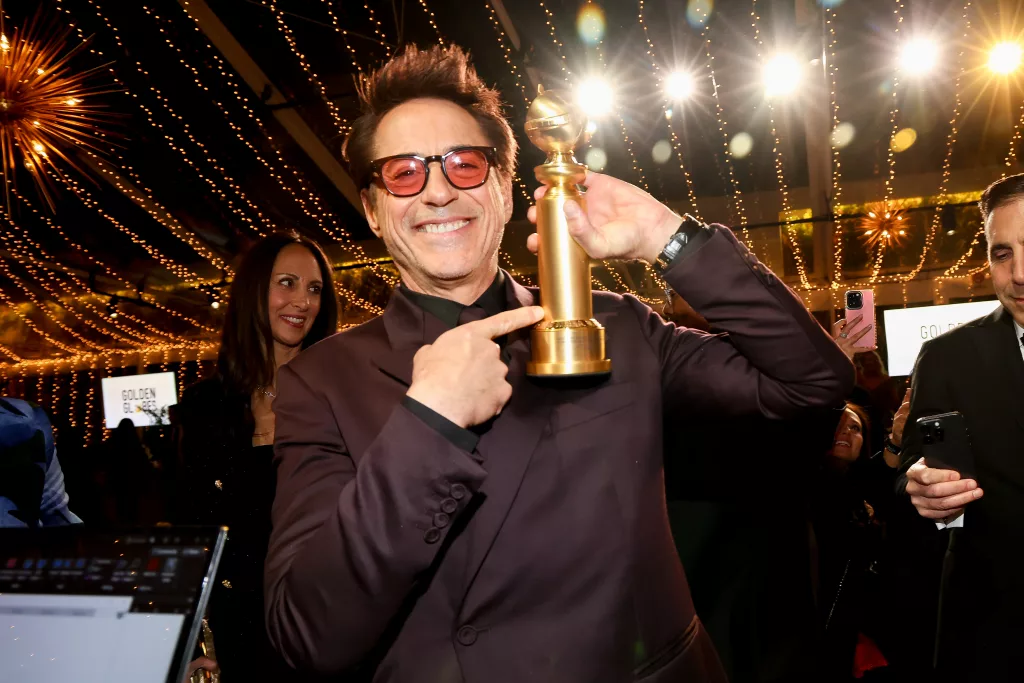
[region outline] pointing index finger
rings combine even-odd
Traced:
[[[485,319],[468,323],[461,328],[468,328],[475,333],[480,333],[491,339],[496,339],[512,332],[533,325],[544,318],[544,309],[539,306],[529,306],[508,310]]]

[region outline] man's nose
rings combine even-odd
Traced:
[[[428,204],[438,206],[444,206],[453,201],[457,198],[457,191],[448,181],[443,172],[440,162],[434,162],[428,176],[427,182],[422,194],[423,201]]]

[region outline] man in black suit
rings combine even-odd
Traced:
[[[996,312],[925,343],[917,362],[903,460],[906,472],[906,491],[919,514],[953,536],[949,539],[937,651],[937,668],[943,680],[972,681],[1003,681],[1016,679],[1024,665],[1024,542],[1024,408],[1020,399],[1024,386],[1024,178],[1023,174],[999,180],[984,191],[980,205],[985,227],[992,284],[1002,305]],[[958,410],[966,418],[978,479],[963,478],[955,471],[930,468],[921,456],[921,436],[914,426],[917,418]]]

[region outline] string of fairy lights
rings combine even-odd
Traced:
[[[294,34],[285,18],[286,14],[278,9],[276,0],[262,0],[263,5],[272,11],[276,19],[278,26],[286,41],[292,53],[298,60],[311,85],[316,89],[327,108],[339,136],[344,136],[350,128],[346,119],[342,116],[339,108],[329,94],[326,87],[311,65],[304,53],[299,50]]]
[[[667,98],[661,98],[661,108],[666,127],[670,137],[670,142],[675,154],[679,168],[683,175],[692,212],[695,218],[700,219],[700,215],[693,181],[685,163],[679,138],[672,124],[673,111]],[[646,53],[649,59],[659,92],[666,92],[666,83],[655,53],[655,47],[644,18],[644,0],[639,0],[638,15],[638,21],[642,28],[647,46]],[[688,78],[687,74],[682,78]]]
[[[900,72],[898,61],[893,76],[891,92],[890,125],[889,143],[887,147],[887,165],[888,169],[884,183],[884,198],[879,213],[884,212],[886,218],[896,208],[891,205],[896,169],[896,147],[894,143],[898,129],[899,104],[898,100]],[[890,240],[880,239],[877,243],[877,252],[869,280],[869,284],[874,284],[878,277],[887,248],[890,244]],[[893,11],[896,18],[896,25],[894,31],[895,42],[899,43],[900,35],[900,30],[903,20],[902,10],[903,6],[902,0],[894,0],[895,7]]]
[[[789,190],[785,178],[782,153],[782,144],[776,128],[774,106],[771,96],[767,100],[769,116],[770,131],[773,141],[773,154],[777,181],[780,194],[782,211],[785,218],[783,227],[794,258],[802,288],[806,290],[811,288],[808,278],[798,234],[791,221],[793,213],[789,195]],[[762,60],[761,50],[764,46],[761,38],[759,26],[760,18],[757,12],[757,0],[752,0],[751,19],[758,60]]]
[[[182,158],[240,220],[261,237],[274,229],[272,221],[245,193],[237,182],[228,173],[222,164],[213,156],[208,147],[192,133],[189,125],[157,87],[151,74],[137,59],[128,59],[155,99],[171,119],[179,124],[171,130],[184,135],[231,191],[256,217],[255,221],[242,207],[237,205],[215,181],[201,172],[197,163],[176,142],[172,134],[156,120],[152,110],[140,101],[136,93],[131,93],[133,100],[144,113],[152,128],[165,140],[169,147],[180,154]],[[133,54],[123,43],[119,30],[103,12],[96,0],[86,0],[98,17],[108,29],[119,47],[127,54]],[[115,81],[128,93],[127,86],[115,75]],[[65,8],[66,12],[73,17],[70,10]],[[56,0],[59,8],[61,0]],[[263,226],[258,226],[257,221]]]
[[[263,157],[253,143],[244,134],[241,127],[233,122],[233,118],[223,103],[214,100],[215,105],[224,113],[224,120],[232,128],[236,138],[250,151],[276,182],[283,189],[295,200],[304,214],[317,223],[319,228],[351,252],[356,259],[368,264],[372,271],[391,286],[397,285],[397,280],[378,265],[351,236],[349,232],[337,219],[321,200],[319,194],[311,190],[300,170],[286,162],[280,149],[260,118],[249,104],[236,80],[217,55],[213,54],[218,73],[231,90],[237,104],[242,107],[248,119],[254,122],[274,153],[278,165],[291,175],[299,189],[298,193],[284,178],[284,173]],[[187,62],[183,52],[167,37],[166,42],[179,56],[180,63],[193,73],[195,84],[204,90],[209,89],[202,82],[196,69]],[[353,292],[338,286],[339,293],[360,307],[365,302]],[[159,16],[143,5],[144,10],[159,21]],[[186,5],[182,7],[191,20],[195,20]],[[212,45],[204,41],[208,50],[213,51]],[[308,208],[306,199],[314,207]]]
[[[833,131],[837,130],[840,124],[839,107],[837,89],[838,73],[836,21],[837,17],[835,6],[825,9],[825,23],[828,34],[828,69],[830,93],[830,109]],[[843,252],[843,235],[841,227],[837,222],[833,222],[833,260],[832,281],[830,285],[833,309],[837,306],[836,300],[842,276]],[[842,183],[840,145],[831,144],[832,162],[832,190],[830,200],[830,214],[841,204]]]
[[[948,202],[948,186],[951,175],[951,164],[958,134],[962,104],[961,85],[967,69],[964,46],[971,29],[971,0],[967,0],[962,9],[962,19],[964,23],[963,42],[957,58],[958,70],[954,85],[954,105],[942,168],[937,204],[941,206]],[[936,209],[927,232],[921,256],[916,266],[902,278],[902,291],[904,307],[908,304],[906,284],[916,278],[925,264],[941,222],[941,213]]]
[[[705,68],[712,86],[712,94],[715,106],[715,115],[722,141],[725,167],[728,175],[728,196],[735,210],[734,223],[740,226],[739,240],[749,247],[751,243],[747,227],[748,221],[744,206],[742,193],[736,178],[729,145],[728,124],[726,120],[719,93],[719,86],[714,67],[714,57],[711,50],[710,23],[707,9],[703,6],[698,6],[697,16],[702,25],[700,39],[703,43],[703,50],[705,57]]]
[[[245,203],[255,210],[261,221],[265,223],[270,230],[274,229],[273,225],[252,202],[248,200],[237,185],[217,163],[207,151],[205,145],[193,137],[188,131],[188,127],[184,120],[171,109],[169,104],[154,87],[149,88],[155,92],[157,97],[174,118],[178,119],[184,127],[187,135],[192,142],[201,149],[208,162],[224,177],[228,184]],[[349,302],[374,314],[381,314],[383,309],[375,304],[369,302],[343,287],[335,286],[336,291]],[[177,147],[171,137],[164,132],[164,136],[172,148],[177,150],[198,175],[209,183],[217,192],[217,187],[201,173],[195,163],[190,160],[183,150]],[[114,35],[118,45],[124,50],[124,46],[120,39],[117,29],[100,10],[93,0],[87,0],[95,9],[98,17],[104,22]],[[356,252],[365,259],[375,271],[382,275],[389,284],[394,284],[395,279],[382,273],[374,260],[367,258],[361,247],[357,247]],[[163,128],[153,120],[151,111],[140,103],[150,122],[155,128]],[[148,77],[148,73],[139,62],[135,60],[135,66],[141,75]],[[237,215],[239,211],[234,208],[230,200],[221,193],[221,195]],[[239,214],[242,219],[252,223],[244,214]],[[261,236],[266,235],[263,231],[255,228]],[[290,33],[286,33],[286,38],[290,38]],[[224,69],[220,69],[222,73],[226,73]],[[234,88],[237,96],[238,89]],[[303,59],[300,52],[300,61]]]

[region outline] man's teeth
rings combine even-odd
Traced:
[[[420,229],[425,232],[439,234],[451,232],[459,229],[468,224],[468,220],[460,220],[445,223],[425,224]]]

